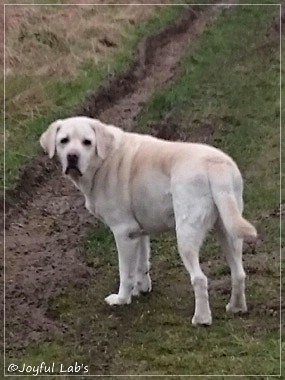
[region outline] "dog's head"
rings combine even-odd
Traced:
[[[73,178],[77,178],[85,175],[88,170],[98,166],[102,161],[106,159],[113,147],[114,135],[107,126],[98,120],[85,117],[73,117],[62,120],[58,120],[51,124],[45,132],[40,136],[40,143],[44,151],[48,153],[51,159],[56,153],[62,165],[63,172]]]

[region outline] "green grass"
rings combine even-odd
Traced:
[[[202,249],[201,260],[204,269],[209,278],[211,303],[213,315],[213,326],[209,328],[195,328],[190,325],[193,311],[193,297],[189,277],[178,256],[174,238],[171,234],[155,238],[152,243],[153,259],[152,277],[154,286],[151,294],[134,300],[131,305],[110,309],[103,301],[104,297],[117,289],[118,281],[117,257],[113,240],[109,230],[101,225],[92,230],[86,240],[84,250],[88,264],[95,269],[95,274],[87,289],[70,289],[50,306],[50,311],[54,317],[67,323],[70,328],[64,337],[52,337],[51,341],[28,349],[21,356],[21,361],[35,362],[53,360],[67,364],[77,360],[89,366],[90,374],[157,374],[226,375],[279,375],[279,315],[278,311],[279,289],[279,219],[269,215],[278,208],[279,192],[279,163],[278,159],[279,137],[279,41],[270,28],[273,15],[278,14],[278,9],[269,6],[265,12],[263,7],[238,7],[224,15],[202,35],[194,50],[182,61],[180,74],[175,83],[158,91],[149,102],[137,125],[137,131],[148,132],[150,126],[160,123],[167,114],[190,139],[206,121],[214,127],[213,144],[229,153],[238,163],[244,175],[245,187],[246,214],[257,226],[263,237],[263,242],[257,246],[255,251],[247,250],[244,256],[245,268],[248,273],[247,296],[250,309],[249,314],[244,316],[234,316],[225,314],[225,305],[229,296],[229,274],[214,238],[210,237]]]

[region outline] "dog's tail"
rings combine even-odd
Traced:
[[[211,163],[208,167],[208,173],[211,190],[214,201],[226,230],[231,236],[249,241],[255,241],[257,237],[257,232],[254,226],[249,223],[242,215],[243,204],[242,199],[242,190],[243,186],[241,174],[234,163],[222,162],[215,163]]]

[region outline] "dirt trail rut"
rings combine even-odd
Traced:
[[[59,166],[41,157],[26,168],[16,193],[17,199],[13,198],[11,202],[19,205],[10,205],[7,217],[6,236],[6,348],[20,348],[37,341],[53,332],[60,333],[66,327],[48,317],[49,302],[68,285],[84,286],[92,272],[85,264],[80,254],[81,240],[90,226],[94,221],[84,208],[83,198],[79,193],[66,179],[62,178]],[[99,118],[106,122],[113,123],[126,129],[130,130],[135,119],[146,101],[157,88],[162,86],[174,77],[182,56],[209,23],[213,22],[223,9],[214,6],[197,13],[190,9],[186,10],[182,18],[159,34],[148,38],[139,46],[138,58],[127,73],[109,82],[107,86],[100,89],[93,95],[89,97],[76,113]]]
[[[201,13],[188,9],[184,16],[173,25],[162,32],[156,35],[147,38],[142,42],[138,48],[139,56],[131,69],[127,74],[115,79],[111,85],[114,89],[114,93],[106,95],[106,91],[104,88],[95,95],[89,98],[80,113],[93,117],[98,116],[104,122],[115,123],[126,130],[131,130],[134,121],[146,102],[157,88],[161,87],[171,80],[176,74],[180,61],[187,49],[203,31],[208,24],[212,23],[223,8],[219,6],[213,6]]]

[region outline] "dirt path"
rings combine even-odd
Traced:
[[[53,332],[59,333],[65,329],[59,322],[48,317],[49,302],[68,285],[84,286],[92,272],[83,261],[80,242],[93,221],[83,206],[83,198],[73,186],[62,177],[58,166],[41,157],[25,169],[22,180],[16,194],[21,201],[16,208],[13,204],[15,198],[10,199],[9,212],[7,218],[6,237],[6,344],[8,349],[20,348],[37,341]],[[138,59],[126,74],[112,81],[89,98],[77,113],[100,118],[104,121],[113,123],[126,129],[131,129],[135,119],[146,101],[158,87],[162,86],[174,77],[182,56],[208,25],[214,21],[222,10],[222,7],[209,7],[199,14],[188,9],[182,18],[158,35],[147,38],[139,48]]]
[[[114,90],[112,94],[107,90],[103,89],[94,96],[90,97],[79,113],[93,117],[99,117],[102,121],[112,123],[116,122],[116,125],[128,130],[132,129],[134,121],[154,91],[163,86],[175,77],[181,59],[190,46],[209,24],[213,22],[221,11],[222,7],[215,6],[207,9],[202,13],[198,13],[190,9],[185,12],[185,15],[173,25],[160,33],[145,39],[138,48],[139,54],[139,58],[134,64],[129,73],[120,77],[115,79],[111,85]]]

